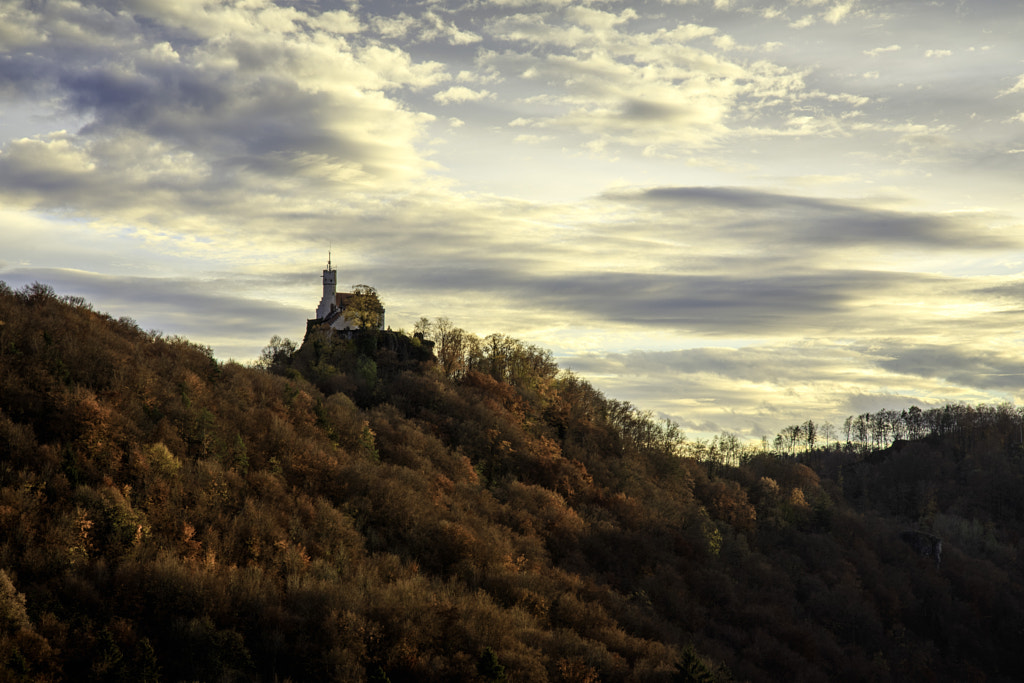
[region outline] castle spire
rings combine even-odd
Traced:
[[[324,319],[333,309],[335,305],[337,274],[331,263],[331,253],[329,249],[329,257],[327,267],[323,272],[323,295],[316,312],[316,319]]]

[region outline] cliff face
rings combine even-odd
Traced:
[[[908,680],[1009,680],[1024,675],[1017,639],[1024,630],[1024,598],[1014,540],[1000,533],[997,546],[960,547],[947,541],[940,570],[899,538],[908,521],[879,506],[884,490],[863,472],[865,495],[848,502],[840,486],[794,460],[764,456],[727,468],[682,457],[685,443],[678,431],[558,370],[544,352],[525,344],[491,344],[457,379],[446,378],[424,342],[388,332],[360,339],[308,338],[299,348],[279,342],[262,369],[218,362],[201,345],[140,331],[130,319],[111,320],[79,300],[58,299],[45,286],[14,292],[0,285],[0,671],[4,680],[351,680]],[[972,514],[963,499],[936,501],[938,526]]]

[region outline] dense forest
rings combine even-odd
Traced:
[[[97,312],[86,302],[38,284],[15,291],[0,282],[0,681],[889,681],[1011,681],[1024,679],[1024,575],[1020,550],[1024,531],[1024,455],[1021,412],[1009,406],[957,406],[853,417],[841,428],[806,422],[753,446],[729,436],[689,442],[675,425],[608,397],[576,375],[559,369],[547,351],[501,334],[478,339],[443,320],[420,322],[415,336],[383,331],[341,339],[312,328],[301,344],[275,338],[252,367],[216,360],[208,348]]]

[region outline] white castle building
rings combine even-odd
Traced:
[[[315,319],[310,321],[311,324],[324,325],[329,325],[331,329],[350,333],[358,328],[355,321],[346,316],[346,307],[355,293],[349,292],[337,292],[337,270],[332,267],[329,253],[328,264],[322,275],[323,283],[323,294],[315,314]],[[380,329],[384,329],[384,312],[382,308],[380,320]]]

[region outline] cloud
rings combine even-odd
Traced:
[[[832,424],[838,437],[845,417],[885,409],[902,410],[914,405],[925,408],[943,404],[942,396],[963,395],[956,386],[940,383],[901,382],[901,375],[891,374],[878,363],[885,358],[867,346],[816,339],[729,348],[701,347],[662,351],[637,350],[626,353],[568,355],[559,361],[586,376],[594,377],[596,385],[609,394],[653,409],[658,415],[675,420],[694,438],[707,438],[724,430],[755,441],[763,436],[771,437],[788,425],[801,424],[811,418],[819,425]],[[864,391],[865,386],[890,385],[889,391]]]
[[[453,23],[446,21],[433,11],[428,11],[420,18],[419,25],[420,29],[419,40],[427,42],[443,39],[451,46],[466,45],[481,42],[482,38],[473,32],[462,30]]]
[[[309,22],[313,26],[317,27],[329,32],[339,34],[351,34],[359,32],[362,27],[358,18],[349,12],[342,10],[324,11]]]
[[[246,296],[246,278],[235,275],[231,277],[192,279],[105,275],[92,272],[61,269],[10,269],[0,272],[0,278],[14,289],[38,281],[54,287],[59,295],[83,296],[99,311],[116,317],[127,316],[136,320],[142,329],[183,336],[196,343],[211,346],[220,359],[234,358],[244,361],[256,356],[253,338],[266,340],[285,329],[302,330],[305,312],[269,299]],[[256,282],[254,278],[247,281],[251,286]]]
[[[683,145],[708,144],[729,132],[727,120],[739,97],[770,89],[782,93],[797,84],[786,74],[755,65],[752,69],[716,56],[710,49],[731,49],[735,43],[712,28],[688,23],[647,33],[622,29],[637,16],[635,12],[612,13],[579,8],[557,16],[521,14],[494,20],[487,25],[489,34],[501,40],[538,46],[542,53],[492,54],[489,61],[507,71],[521,73],[532,82],[562,84],[561,92],[545,99],[562,110],[557,115],[519,116],[534,127],[584,134],[592,146],[625,145],[639,148],[670,151]],[[704,48],[696,44],[703,40],[712,41]]]
[[[45,38],[38,26],[37,15],[26,7],[18,6],[11,4],[0,9],[0,45],[5,46],[9,50],[28,47],[42,42]]]
[[[907,213],[875,208],[865,203],[786,195],[742,188],[664,187],[632,192],[613,192],[605,196],[616,201],[639,202],[666,214],[699,211],[707,212],[718,232],[734,232],[745,239],[756,238],[771,239],[787,248],[797,245],[811,250],[817,246],[872,245],[882,248],[886,245],[913,245],[925,248],[994,250],[1020,246],[1018,241],[991,231],[981,232],[979,228],[981,221],[964,214],[953,216]]]
[[[114,15],[91,5],[70,2],[47,5],[38,13],[14,13],[22,46],[0,58],[0,88],[24,97],[45,97],[69,115],[87,121],[83,128],[9,141],[0,150],[0,194],[6,201],[45,210],[69,209],[87,216],[105,215],[114,221],[169,224],[188,212],[205,214],[207,230],[222,219],[236,222],[240,207],[255,208],[247,193],[259,192],[264,205],[293,192],[296,177],[308,179],[311,188],[390,188],[421,177],[433,167],[416,146],[432,117],[409,110],[392,92],[433,87],[450,77],[438,62],[416,62],[403,50],[371,41],[350,41],[363,27],[356,15],[343,11],[321,13],[259,3],[240,6],[139,3]]]
[[[536,145],[549,142],[554,139],[554,136],[546,135],[523,134],[515,136],[515,141],[526,144]]]
[[[808,418],[840,428],[845,417],[883,409],[902,410],[914,405],[927,409],[959,401],[991,400],[994,396],[1011,397],[1019,390],[1024,364],[1010,353],[982,346],[910,343],[883,337],[860,341],[814,338],[731,348],[699,347],[670,350],[635,350],[623,353],[570,353],[559,359],[562,364],[592,378],[605,392],[654,409],[657,414],[674,419],[698,438],[725,430],[753,439],[778,433],[785,425],[804,423]]]
[[[588,268],[544,275],[543,267],[551,268],[555,259],[523,273],[523,254],[514,252],[505,259],[485,258],[473,267],[457,264],[436,273],[412,269],[390,279],[415,280],[440,297],[459,297],[466,308],[500,300],[500,308],[518,320],[528,316],[538,322],[569,321],[580,327],[603,326],[607,335],[628,334],[632,330],[707,338],[781,338],[835,334],[848,337],[892,333],[897,329],[910,335],[924,330],[923,317],[941,307],[933,300],[898,324],[893,321],[904,302],[945,294],[960,302],[954,282],[924,275],[849,269],[808,269],[792,274],[756,274],[753,269],[765,265],[753,259],[720,259],[706,264],[712,272],[701,272],[700,266],[671,273],[643,272],[595,272]],[[670,258],[657,265],[671,268]]]
[[[701,347],[668,351],[634,351],[604,355],[590,354],[578,357],[573,361],[577,367],[597,375],[616,374],[636,374],[645,376],[702,374],[737,379],[752,383],[802,384],[810,371],[821,381],[834,381],[840,379],[850,366],[850,361],[860,356],[855,349],[842,345],[824,345],[813,347],[808,343],[790,347],[782,345],[751,346],[738,349],[730,348]]]
[[[833,24],[837,24],[847,17],[851,11],[854,4],[854,0],[852,0],[845,2],[839,2],[832,7],[825,13],[823,17],[826,22]]]
[[[495,95],[492,92],[485,90],[476,91],[464,86],[454,86],[434,94],[433,99],[437,102],[444,105],[456,103],[473,102],[480,101],[486,99],[494,99]]]
[[[886,357],[878,361],[879,366],[891,372],[925,378],[942,380],[951,384],[983,390],[1019,391],[1024,381],[1024,361],[1015,354],[986,349],[979,350],[941,344],[892,344],[884,350]]]
[[[1024,91],[1024,74],[1018,77],[1017,81],[1014,85],[1007,89],[1003,90],[998,93],[998,97],[1000,97]]]
[[[418,19],[403,12],[394,17],[379,16],[375,16],[370,20],[372,25],[376,31],[382,38],[389,39],[403,38],[407,36],[413,28],[418,24]]]
[[[520,124],[560,134],[563,139],[581,138],[579,146],[611,155],[625,148],[637,150],[646,156],[678,156],[698,148],[710,148],[744,138],[784,136],[849,135],[843,120],[850,108],[870,101],[868,97],[808,88],[804,82],[810,71],[796,71],[765,59],[740,61],[730,56],[756,50],[766,53],[782,43],[770,42],[758,49],[739,45],[735,39],[710,26],[680,23],[648,32],[635,27],[636,14],[578,10],[573,12],[521,13],[492,20],[485,25],[488,36],[513,44],[509,51],[489,53],[483,62],[500,68],[503,73],[521,73],[521,85],[544,92],[520,98],[515,120]]]
[[[879,56],[884,53],[900,51],[902,49],[900,45],[897,44],[893,44],[886,47],[879,47],[864,51],[864,54],[873,57]]]
[[[943,58],[947,57],[952,56],[952,51],[947,49],[930,49],[925,52],[925,58]]]
[[[730,336],[789,334],[794,329],[826,329],[835,326],[847,305],[866,289],[884,285],[895,286],[900,277],[889,274],[847,271],[828,271],[787,275],[755,276],[747,273],[703,275],[694,273],[666,275],[647,273],[615,273],[545,278],[530,286],[529,299],[554,310],[574,310],[592,320],[608,320],[624,325],[671,329],[681,332]]]

